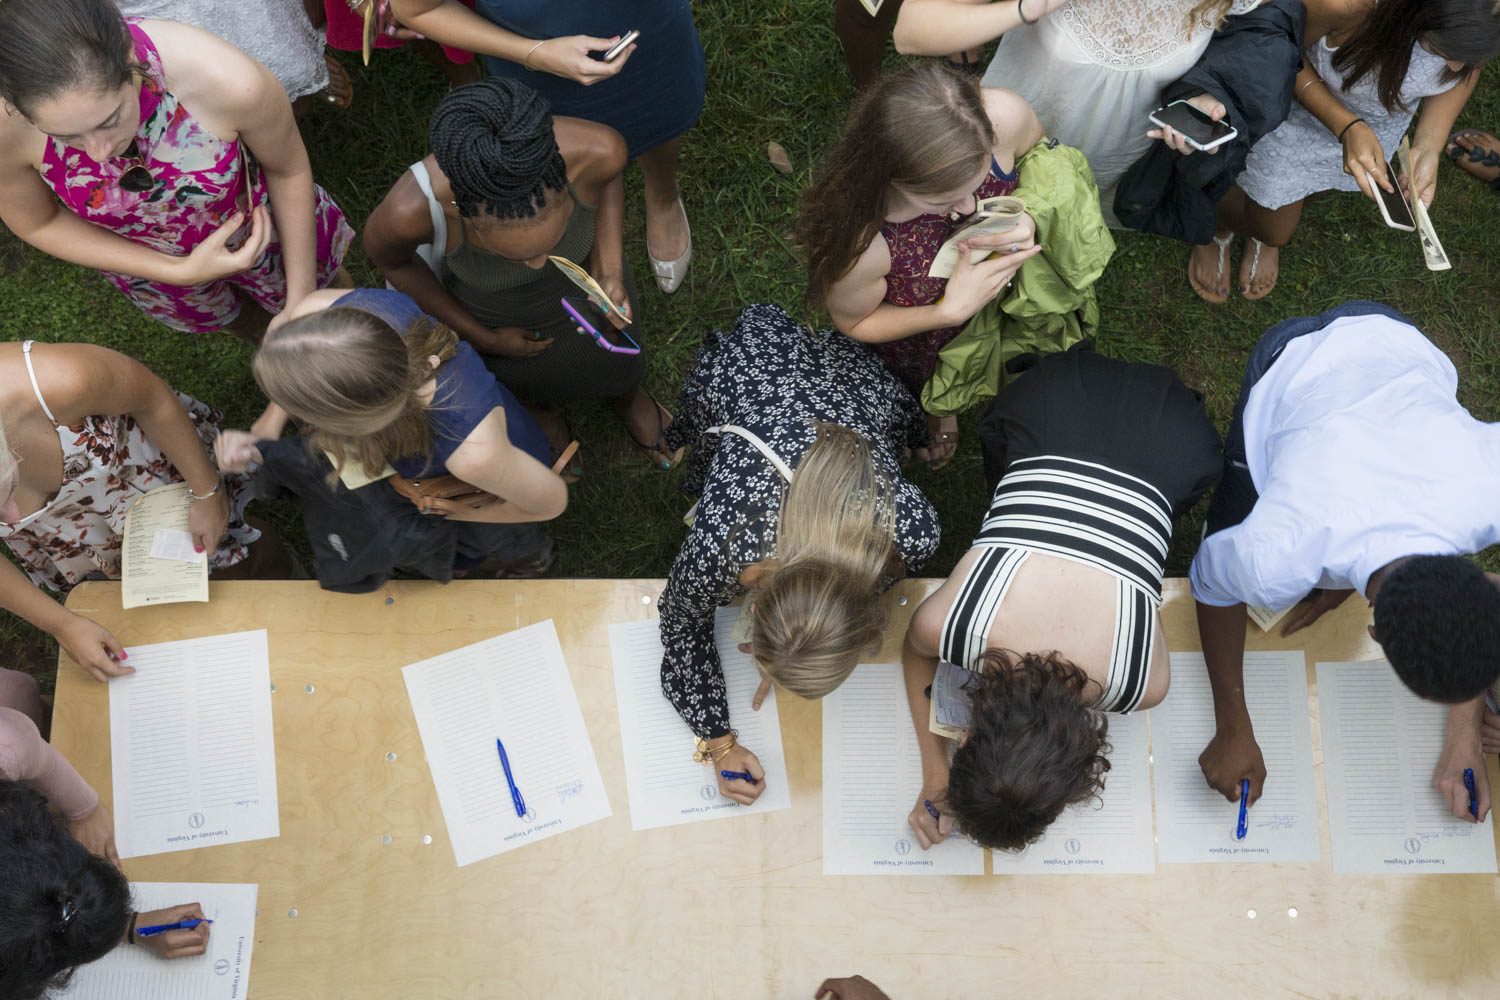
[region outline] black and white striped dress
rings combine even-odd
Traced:
[[[950,663],[972,668],[988,646],[992,623],[1018,571],[1032,552],[1041,552],[1098,568],[1116,578],[1115,631],[1105,691],[1095,707],[1103,711],[1128,712],[1135,709],[1146,689],[1161,598],[1165,560],[1171,539],[1172,508],[1160,491],[1145,481],[1096,463],[1058,456],[1042,456],[1014,461],[995,491],[990,511],[973,545],[983,550],[972,566],[944,622],[939,655]]]

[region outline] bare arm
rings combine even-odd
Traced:
[[[837,328],[853,339],[868,343],[889,342],[949,325],[947,314],[941,303],[927,306],[903,307],[885,302],[886,288],[885,277],[892,265],[889,250],[883,237],[877,234],[849,272],[833,284],[828,295],[827,306]]]
[[[493,523],[516,523],[547,521],[561,515],[567,505],[567,486],[560,477],[527,453],[513,446],[507,436],[504,410],[497,408],[490,412],[450,456],[446,467],[451,474],[506,501],[471,512],[451,515],[454,520]]]
[[[1027,21],[1037,21],[1062,4],[1063,0],[1002,0],[998,2],[983,0],[907,0],[898,14],[892,36],[897,51],[909,55],[940,56],[981,46]]]
[[[590,272],[613,300],[633,316],[633,306],[629,303],[624,284],[623,234],[624,200],[623,172],[628,162],[628,152],[624,139],[614,130],[606,126],[563,117],[556,122],[557,139],[576,189],[584,202],[596,204],[595,238],[589,260]],[[611,313],[610,320],[618,327],[625,326],[626,321]]]
[[[365,251],[391,285],[411,298],[429,315],[446,325],[483,352],[491,353],[493,332],[469,313],[445,288],[430,268],[417,254],[417,248],[435,239],[427,198],[410,172],[405,172],[371,214],[365,225],[362,240]]]
[[[502,59],[589,85],[619,72],[635,48],[634,44],[613,61],[608,63],[592,58],[589,53],[607,50],[617,39],[577,35],[545,39],[526,38],[499,26],[454,0],[393,0],[392,7],[399,21],[405,26],[438,43]]]

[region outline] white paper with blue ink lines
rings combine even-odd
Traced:
[[[822,700],[823,873],[838,875],[984,875],[984,850],[956,833],[927,851],[920,848],[907,818],[923,787],[920,753],[906,696],[901,664],[860,664],[841,686]]]
[[[610,641],[623,753],[633,829],[638,830],[789,808],[790,800],[775,690],[770,691],[758,712],[750,707],[761,676],[750,657],[739,651],[733,632],[740,608],[723,607],[716,614],[715,640],[725,675],[731,717],[740,743],[755,753],[765,773],[766,788],[750,807],[719,794],[716,769],[692,760],[694,734],[662,692],[660,676],[664,651],[660,642],[659,621],[654,619],[610,625]]]

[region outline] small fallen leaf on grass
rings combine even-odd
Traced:
[[[770,162],[775,169],[784,174],[792,174],[794,169],[787,152],[781,144],[773,140],[767,143],[767,153]]]

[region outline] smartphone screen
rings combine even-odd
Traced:
[[[1378,184],[1374,185],[1377,196],[1381,199],[1392,226],[1411,230],[1415,229],[1415,221],[1409,205],[1401,189],[1398,178],[1388,161],[1385,165],[1387,178],[1394,191],[1388,192]]]
[[[1152,115],[1153,119],[1169,126],[1187,137],[1197,144],[1205,146],[1210,145],[1229,135],[1234,130],[1223,121],[1215,121],[1196,107],[1187,103],[1176,103],[1157,109]]]

